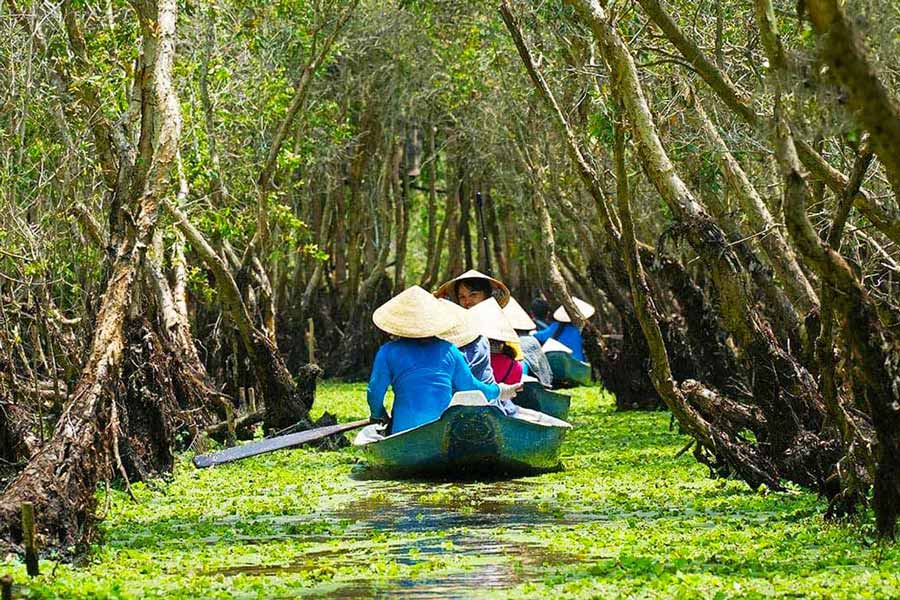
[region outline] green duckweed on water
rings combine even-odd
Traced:
[[[16,580],[15,595],[29,598],[268,598],[272,597],[361,598],[547,598],[635,597],[639,598],[900,597],[900,553],[896,546],[874,544],[863,533],[871,524],[846,526],[824,522],[825,503],[808,492],[755,493],[739,482],[711,478],[689,453],[675,458],[687,439],[670,430],[668,413],[619,413],[600,387],[575,389],[570,418],[575,426],[563,448],[564,471],[506,481],[464,483],[380,480],[370,474],[351,447],[333,453],[297,448],[207,470],[194,470],[187,455],[181,457],[171,479],[133,486],[138,502],[119,491],[111,492],[109,513],[102,525],[103,540],[79,566],[42,561],[42,575],[25,585],[24,566],[16,562],[0,565]],[[365,417],[364,385],[326,383],[320,388],[316,410],[334,412],[342,422]]]

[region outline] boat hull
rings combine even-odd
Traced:
[[[571,398],[567,395],[548,390],[539,382],[527,382],[513,400],[516,405],[541,412],[563,420],[567,420],[570,407]]]
[[[366,428],[357,438],[356,442],[371,466],[420,474],[449,474],[465,476],[466,474],[553,470],[559,467],[559,451],[569,424],[527,409],[520,409],[516,416],[508,416],[496,407],[489,405],[475,406],[451,405],[437,420],[406,431],[371,441],[364,441],[373,426]]]
[[[570,354],[565,352],[552,351],[545,353],[553,373],[554,385],[558,387],[572,387],[589,384],[591,379],[591,368],[589,364],[573,358]]]

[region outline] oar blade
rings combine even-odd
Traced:
[[[271,438],[229,448],[206,455],[198,455],[193,458],[193,464],[198,468],[204,468],[227,463],[254,456],[315,441],[333,435],[368,425],[371,421],[367,419],[348,423],[333,425]]]

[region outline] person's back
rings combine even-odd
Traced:
[[[510,348],[503,345],[498,352],[491,352],[490,360],[494,375],[498,383],[517,384],[521,381],[523,373],[522,363],[516,360],[514,351]]]
[[[552,337],[572,350],[572,357],[578,360],[584,361],[583,339],[580,329],[573,325],[571,319],[564,306],[559,306],[553,314],[553,322],[545,328],[535,333],[534,337],[543,344]],[[571,300],[585,321],[596,313],[594,306],[572,295]]]
[[[463,346],[459,347],[460,352],[463,354],[475,378],[483,383],[488,384],[496,383],[494,371],[492,370],[490,344],[484,336],[479,335],[475,340]]]
[[[489,402],[496,401],[498,408],[505,411],[509,400],[515,396],[520,386],[501,384],[485,384],[474,377],[462,353],[454,344],[441,338],[457,338],[465,328],[465,323],[447,305],[419,286],[411,286],[376,309],[372,315],[373,324],[396,339],[381,346],[375,357],[367,391],[370,419],[384,423],[391,421],[391,433],[398,433],[438,419],[450,403],[454,392],[463,391],[481,391]],[[384,398],[389,386],[393,388],[395,398],[391,419],[384,405]]]
[[[542,350],[540,342],[533,335],[526,335],[519,333],[520,345],[529,374],[537,378],[543,385],[548,387],[552,386],[553,380],[552,371],[548,361]]]
[[[577,327],[570,323],[561,323],[558,321],[554,321],[546,328],[540,331],[534,333],[534,337],[543,344],[551,337],[555,339],[572,350],[572,357],[584,362],[583,339],[581,333]]]
[[[394,394],[391,431],[395,433],[412,428],[437,419],[449,405],[454,391],[477,389],[483,391],[489,399],[497,397],[498,391],[496,385],[487,386],[474,379],[460,351],[450,343],[436,338],[416,339],[404,338],[385,343],[377,353],[368,389],[369,406],[379,405],[389,384],[393,388]]]

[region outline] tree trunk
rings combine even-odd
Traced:
[[[461,182],[459,176],[459,170],[454,163],[448,160],[448,173],[453,172],[453,180],[447,182],[447,194],[446,217],[448,221],[448,259],[445,272],[442,281],[450,280],[463,272],[463,253],[460,247],[460,206]]]
[[[716,455],[724,457],[753,490],[763,483],[776,490],[780,487],[778,475],[774,467],[752,447],[735,436],[730,435],[709,423],[688,401],[687,395],[704,389],[696,382],[685,382],[687,388],[678,387],[673,379],[662,333],[659,327],[658,313],[645,278],[634,235],[626,173],[624,167],[624,133],[620,122],[616,127],[617,161],[617,196],[619,217],[621,221],[624,258],[630,282],[634,308],[649,347],[652,362],[651,375],[655,388],[683,429]]]
[[[900,506],[900,404],[900,343],[881,323],[872,302],[844,259],[818,237],[806,214],[806,205],[809,191],[800,170],[799,161],[787,126],[776,100],[776,112],[779,146],[776,154],[785,176],[785,214],[789,232],[800,250],[815,267],[822,277],[835,287],[834,303],[846,323],[846,335],[859,361],[866,400],[870,409],[878,442],[876,450],[877,463],[874,486],[874,505],[878,530],[883,537],[894,537]]]
[[[435,282],[432,278],[435,262],[439,262],[440,248],[437,238],[438,229],[437,216],[437,189],[436,184],[438,156],[435,141],[435,130],[434,126],[428,126],[428,145],[429,151],[428,172],[427,221],[426,262],[422,278],[419,285],[425,289],[430,289]]]
[[[752,230],[751,234],[756,237],[783,284],[789,291],[792,299],[805,314],[818,307],[818,297],[800,267],[793,249],[786,241],[765,204],[719,134],[718,130],[706,113],[699,99],[693,91],[688,88],[690,112],[701,127],[719,159],[729,186],[738,198]]]
[[[45,538],[45,546],[68,549],[85,541],[92,532],[96,487],[99,480],[110,472],[110,448],[115,444],[115,423],[112,392],[118,387],[125,341],[123,327],[144,252],[150,242],[157,222],[158,200],[168,179],[169,168],[176,154],[181,122],[178,100],[171,82],[175,51],[175,28],[178,7],[175,0],[161,0],[158,4],[149,0],[134,4],[141,26],[143,49],[143,69],[137,82],[146,101],[142,106],[141,159],[145,168],[134,171],[132,209],[137,216],[134,224],[118,244],[107,287],[97,315],[90,352],[75,390],[58,421],[52,437],[0,497],[0,535],[14,545],[21,541],[19,510],[23,502],[32,502],[36,510],[39,531]],[[68,12],[70,22],[75,16]]]
[[[641,5],[653,21],[663,32],[696,72],[732,111],[758,132],[764,123],[756,113],[749,96],[732,83],[727,74],[706,57],[701,48],[684,34],[673,20],[662,8],[658,0],[638,0]],[[881,201],[874,195],[861,189],[854,197],[854,205],[881,231],[896,243],[900,245],[900,210]],[[796,140],[797,152],[803,164],[837,194],[843,193],[847,178],[835,169],[804,140]],[[766,29],[765,25],[760,23],[761,31]],[[773,60],[773,67],[779,65]]]
[[[253,368],[266,409],[265,430],[276,431],[306,420],[312,405],[311,395],[309,389],[298,389],[275,342],[262,330],[255,325],[248,309],[242,298],[234,278],[224,261],[219,257],[200,232],[191,224],[186,215],[170,202],[166,202],[166,207],[175,218],[176,224],[214,275],[218,292],[224,310],[236,327],[245,350]]]
[[[512,282],[509,265],[504,247],[499,221],[498,209],[492,194],[487,191],[485,193],[485,210],[490,244],[497,269],[496,275],[510,286]]]
[[[837,460],[835,440],[823,429],[825,410],[813,380],[807,371],[777,343],[767,323],[760,318],[749,300],[747,277],[721,229],[709,216],[678,175],[663,147],[641,86],[633,59],[622,38],[612,25],[597,0],[568,0],[590,27],[610,70],[613,93],[623,105],[633,130],[640,159],[647,175],[679,221],[682,234],[708,267],[719,296],[719,307],[725,328],[733,335],[755,374],[753,396],[763,410],[770,427],[767,438],[769,458],[778,462],[780,474],[800,484],[822,488]]]
[[[461,243],[464,260],[463,267],[464,270],[470,270],[476,267],[473,258],[472,237],[470,228],[471,216],[470,210],[472,204],[470,196],[472,192],[469,185],[470,179],[463,160],[459,164],[458,180],[459,182],[459,206],[460,208],[458,226],[458,239]],[[455,273],[450,276],[454,277],[459,273]]]
[[[819,48],[822,59],[830,66],[835,77],[841,82],[849,97],[849,103],[863,127],[870,133],[873,148],[884,168],[896,198],[900,203],[900,107],[890,91],[880,79],[866,54],[864,42],[846,12],[843,3],[833,0],[809,0],[806,5],[811,20],[820,40]]]

